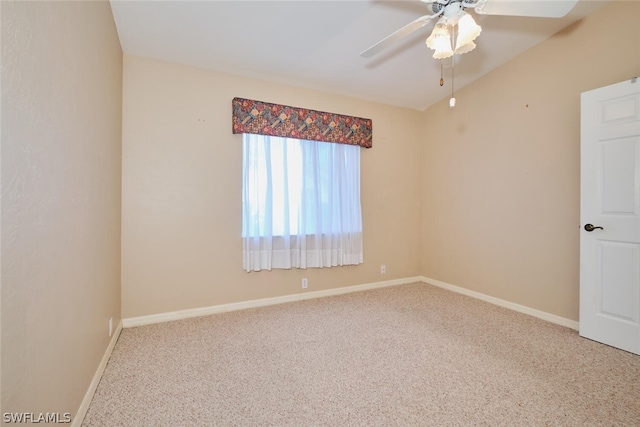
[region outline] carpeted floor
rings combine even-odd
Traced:
[[[87,426],[529,426],[640,426],[640,357],[579,337],[576,331],[425,284],[411,284],[337,296],[127,329],[123,330],[82,425]]]

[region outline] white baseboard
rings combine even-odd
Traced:
[[[579,330],[579,322],[566,318],[524,306],[504,300],[486,295],[481,293],[433,279],[422,276],[421,281],[444,289],[465,295],[525,314],[533,316],[549,322],[570,328],[575,330]]]
[[[281,296],[212,306],[157,314],[123,319],[123,327],[126,328],[202,316],[226,312],[260,307],[337,295],[404,284],[419,282],[423,281],[423,277],[410,277],[408,278],[377,282],[346,287]]]
[[[115,331],[112,335],[110,342],[97,369],[80,406],[71,424],[72,427],[80,427],[83,421],[105,369],[120,334],[123,328],[123,324],[121,320],[118,324]]]
[[[267,298],[184,310],[123,319],[122,327],[126,328],[214,314],[226,312],[267,306],[349,293],[410,283],[421,282],[468,296],[544,320],[576,330],[579,330],[579,322],[497,298],[464,288],[423,276],[417,276],[408,278],[377,282],[346,287]]]

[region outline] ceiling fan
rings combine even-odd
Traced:
[[[474,42],[481,32],[481,28],[466,10],[471,9],[477,14],[534,17],[557,18],[565,16],[575,5],[579,0],[420,0],[428,5],[433,14],[421,16],[362,52],[361,57],[369,58],[377,54],[400,40],[425,26],[433,20],[437,21],[431,34],[426,40],[427,46],[434,50],[433,58],[440,60],[472,51],[476,46]],[[451,107],[455,107],[455,99],[453,95],[453,81],[452,83],[452,96],[450,102]],[[453,80],[453,65],[455,61],[451,61]],[[439,84],[443,85],[442,75]]]
[[[454,54],[470,52],[474,47],[473,41],[479,34],[481,29],[465,9],[473,9],[477,14],[535,17],[558,18],[563,17],[574,7],[578,0],[420,0],[429,6],[433,14],[421,16],[362,52],[361,56],[367,58],[371,57],[428,24],[432,20],[438,19],[431,36],[427,40],[427,45],[435,51],[434,58],[445,58]],[[445,50],[447,42],[451,45],[451,49]]]

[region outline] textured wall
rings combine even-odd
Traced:
[[[120,257],[122,54],[108,2],[1,2],[2,53],[1,206],[1,252],[2,412],[54,412],[75,414],[109,343],[108,322],[112,317],[116,326],[120,319]]]
[[[137,57],[126,56],[124,64],[122,286],[124,318],[297,293],[301,291],[301,277],[309,278],[309,291],[415,276],[419,274],[419,167],[418,148],[419,112],[377,104]],[[364,264],[330,269],[280,270],[247,273],[242,270],[241,211],[241,135],[233,135],[231,127],[231,101],[235,96],[373,119],[373,149],[363,149],[361,158],[362,196],[364,231]],[[379,269],[382,263],[387,264],[387,274],[382,276]]]
[[[427,110],[423,118],[422,184],[422,272],[425,276],[578,321],[579,289],[579,243],[580,93],[640,75],[640,2],[626,1],[608,5],[456,93],[457,107],[450,110],[447,99]]]

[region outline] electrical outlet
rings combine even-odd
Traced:
[[[386,264],[385,266],[384,264],[380,266],[380,274],[386,274]]]
[[[303,278],[302,281],[302,289],[307,289],[308,285],[308,280],[307,278]]]
[[[111,337],[113,332],[113,318],[110,318],[109,321],[109,337]]]

